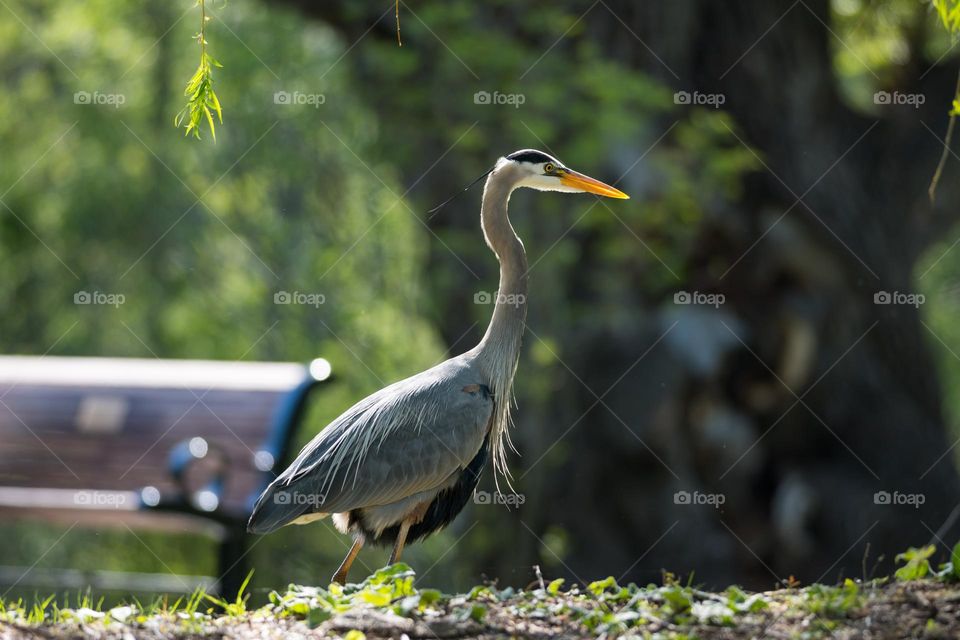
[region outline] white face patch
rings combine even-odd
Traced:
[[[541,191],[553,191],[571,193],[581,193],[582,190],[562,184],[559,177],[540,174],[531,174],[519,182],[517,186],[532,188]]]
[[[559,167],[560,165],[554,162],[546,163],[539,163],[517,162],[516,164],[527,174],[522,180],[518,182],[517,187],[526,187],[542,191],[550,191],[570,193],[583,193],[584,191],[580,189],[562,184],[560,178],[554,175],[545,175],[546,166],[550,163],[554,167]]]

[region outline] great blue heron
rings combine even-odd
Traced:
[[[490,456],[496,473],[507,475],[506,448],[510,446],[509,433],[511,393],[526,315],[527,267],[526,252],[509,219],[507,207],[511,192],[518,187],[573,193],[590,193],[624,199],[629,197],[613,187],[569,169],[548,154],[533,150],[521,150],[499,159],[487,175],[481,207],[481,222],[486,241],[500,262],[500,283],[492,318],[483,338],[475,348],[418,374],[395,383],[358,402],[319,433],[288,468],[271,483],[257,501],[247,529],[253,533],[268,533],[290,523],[304,524],[332,515],[337,530],[353,536],[353,545],[332,580],[343,584],[351,565],[365,542],[394,545],[389,563],[397,562],[406,542],[417,541],[448,525],[467,503]]]

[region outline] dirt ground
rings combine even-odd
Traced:
[[[566,591],[543,589],[513,593],[488,590],[476,594],[432,598],[424,607],[413,601],[409,610],[398,613],[399,598],[375,605],[358,603],[321,621],[309,611],[299,616],[279,605],[231,615],[159,613],[124,622],[102,617],[102,613],[89,612],[98,619],[77,619],[39,625],[0,617],[0,640],[91,638],[106,640],[128,640],[132,638],[347,638],[353,640],[365,638],[582,638],[628,636],[662,638],[738,639],[757,638],[859,638],[872,639],[917,638],[960,638],[960,588],[932,580],[889,584],[789,589],[758,594],[711,593],[682,587],[663,587],[624,591],[615,597],[576,588]]]

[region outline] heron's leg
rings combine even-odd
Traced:
[[[412,522],[409,518],[401,523],[398,535],[392,552],[388,564],[394,564],[399,561],[401,554],[403,550],[407,535]]]
[[[346,584],[347,575],[351,566],[358,554],[364,543],[363,537],[357,537],[337,571],[332,578],[332,582],[334,582],[342,585]]]

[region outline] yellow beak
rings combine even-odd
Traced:
[[[593,178],[569,169],[565,169],[560,177],[561,184],[595,194],[603,196],[621,199],[629,199],[628,195],[617,189]]]

